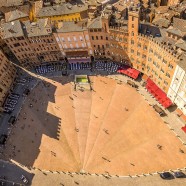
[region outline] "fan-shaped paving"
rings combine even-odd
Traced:
[[[180,148],[186,150],[182,144],[163,122],[162,120],[153,109],[135,89],[123,83],[119,84],[113,79],[99,76],[95,77],[91,76],[90,79],[92,83],[93,91],[75,91],[73,84],[73,77],[62,78],[46,79],[42,82],[40,82],[27,98],[17,122],[17,128],[14,129],[13,134],[9,139],[6,151],[6,158],[10,158],[22,164],[37,167],[41,169],[53,170],[72,171],[72,172],[84,170],[93,173],[103,173],[107,172],[120,175],[136,174],[152,172],[178,168],[186,166],[186,154],[178,152]],[[12,146],[16,145],[16,156],[12,156]],[[162,146],[162,150],[156,148],[158,144]],[[29,107],[31,102],[34,107]]]

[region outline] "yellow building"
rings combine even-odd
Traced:
[[[74,5],[66,4],[65,2],[65,4],[58,6],[43,7],[37,10],[32,11],[32,18],[35,22],[37,19],[50,18],[48,19],[52,22],[51,23],[56,25],[59,23],[57,22],[70,21],[80,21],[88,17],[88,13],[87,12],[88,6],[86,5]]]

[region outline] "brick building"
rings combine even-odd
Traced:
[[[17,20],[17,21],[6,23],[2,25],[3,29],[2,34],[2,38],[8,46],[19,61],[22,66],[26,68],[31,68],[36,65],[39,65],[46,62],[53,62],[58,60],[60,55],[60,50],[54,37],[51,26],[48,23],[48,19],[41,19],[36,22],[31,23],[30,21],[21,22]]]
[[[0,111],[2,111],[2,107],[5,100],[13,84],[14,80],[16,76],[16,70],[15,66],[11,63],[3,53],[0,49],[0,62],[1,60],[0,65]]]
[[[91,47],[90,40],[88,30],[86,26],[86,22],[78,22],[80,23],[74,22],[64,22],[60,24],[59,23],[58,27],[54,33],[54,35],[59,47],[62,54],[62,57],[67,57],[68,59],[69,60],[75,58],[82,58],[86,59],[87,57],[87,61],[90,61],[90,54],[91,56],[93,52]]]

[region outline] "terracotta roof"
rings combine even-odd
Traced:
[[[181,37],[185,36],[184,35],[179,29],[175,27],[176,28],[171,28],[167,29],[167,32],[177,35]]]
[[[179,39],[175,44],[176,47],[180,48],[185,51],[186,51],[186,41],[181,39]]]
[[[173,20],[173,27],[179,29],[181,32],[185,32],[186,34],[186,20],[182,19],[181,19],[174,17]]]
[[[152,23],[157,26],[161,27],[168,28],[171,23],[171,21],[161,17],[159,18],[154,19]]]
[[[6,6],[4,7],[15,6],[19,6],[24,4],[24,0],[1,0],[0,3],[0,7]]]

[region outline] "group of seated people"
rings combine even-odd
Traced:
[[[47,65],[41,65],[36,67],[35,69],[36,73],[42,74],[47,73],[59,71],[64,70],[66,70],[66,64],[65,63],[62,63],[58,64],[54,64],[56,65],[51,64]]]
[[[8,97],[5,103],[4,108],[4,112],[7,113],[11,113],[14,109],[17,103],[20,96],[20,95],[13,93],[11,93]]]
[[[69,70],[78,70],[91,69],[91,65],[90,62],[85,62],[87,63],[69,63]]]
[[[95,61],[94,65],[90,64],[92,63],[90,62],[83,63],[85,62],[69,63],[68,65],[65,63],[60,63],[53,65],[55,64],[43,65],[37,66],[35,69],[36,73],[42,74],[47,73],[58,71],[67,70],[78,70],[91,69],[91,66],[95,67],[97,70],[101,70],[106,71],[112,73],[117,71],[119,67],[120,66],[116,63],[111,61],[103,61],[99,60],[101,61]]]
[[[107,62],[103,61],[97,61],[95,65],[95,67],[97,70],[101,70],[106,71],[111,73],[116,72],[117,72],[117,71],[120,66],[114,62],[109,61],[111,62],[109,62],[105,61]]]

